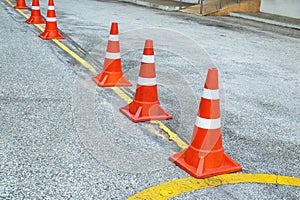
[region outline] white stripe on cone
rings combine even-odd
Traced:
[[[143,55],[142,60],[142,62],[147,63],[154,63],[154,56],[152,55]]]
[[[119,39],[118,35],[110,35],[109,38],[110,41],[119,41]]]
[[[216,129],[221,128],[221,122],[220,118],[214,119],[210,119],[202,118],[198,116],[197,116],[195,124],[197,127],[205,129]]]
[[[202,98],[213,100],[218,100],[219,98],[219,91],[218,89],[214,90],[204,88],[202,95]]]
[[[148,78],[138,77],[138,84],[141,85],[148,86],[152,86],[156,85],[156,78]]]
[[[55,10],[54,6],[48,6],[48,10]]]
[[[38,6],[32,6],[32,10],[40,10],[40,7]]]
[[[49,22],[56,22],[56,18],[54,17],[55,18],[49,17],[47,17],[46,21]]]
[[[106,58],[111,59],[120,59],[121,57],[120,58],[120,53],[118,53],[106,52]]]

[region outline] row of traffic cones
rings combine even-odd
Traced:
[[[192,140],[189,146],[182,151],[171,156],[170,160],[191,175],[197,178],[202,178],[239,171],[243,168],[225,153],[222,143],[222,137],[220,113],[220,105],[218,79],[218,70],[212,67],[208,72],[194,127]],[[119,110],[134,122],[139,122],[143,121],[171,119],[173,117],[169,113],[162,108],[158,99],[154,55],[153,40],[146,40],[145,43],[135,96],[132,102]],[[131,86],[132,85],[125,77],[122,71],[118,33],[118,24],[113,22],[111,28],[102,72],[95,76],[93,80],[101,87]],[[45,31],[39,36],[44,39],[62,39],[63,37],[58,31],[56,21],[56,17],[53,0],[49,0],[48,7],[47,18],[46,22],[42,19],[39,8],[39,0],[33,0],[31,17],[25,22],[33,24],[42,24],[46,23]],[[18,0],[15,8],[20,9],[28,9],[24,0]]]
[[[48,3],[47,17],[46,21],[42,18],[40,10],[39,0],[32,0],[32,7],[31,16],[25,21],[29,24],[46,24],[45,31],[38,36],[45,40],[56,39],[64,39],[64,38],[59,32],[57,25],[56,18],[56,14],[54,6],[54,2],[53,0],[49,0]],[[25,0],[17,0],[16,5],[14,8],[19,9],[29,9],[27,8]]]
[[[202,97],[200,103],[193,133],[193,138],[188,148],[171,156],[170,160],[194,177],[199,178],[203,178],[242,170],[242,167],[225,153],[222,143],[222,137],[220,113],[220,105],[218,79],[218,71],[215,67],[208,70]],[[159,120],[170,119],[173,117],[161,107],[158,99],[155,68],[153,40],[146,40],[145,42],[142,60],[138,79],[136,92],[133,101],[119,110],[134,122],[138,122],[152,120]],[[124,76],[122,71],[119,42],[118,37],[118,24],[113,22],[111,28],[102,72],[95,76],[93,80],[101,87],[131,86],[131,84]]]
[[[130,119],[134,122],[139,122],[143,121],[156,120],[171,119],[173,115],[171,115],[161,107],[158,99],[154,55],[153,40],[146,40],[145,43],[142,61],[141,63],[137,87],[136,92],[134,99],[131,103],[124,107],[119,110],[126,115]],[[106,50],[106,55],[104,60],[104,64],[102,72],[97,75],[93,78],[97,85],[101,87],[109,87],[130,86],[132,85],[125,77],[123,73],[122,68],[120,53],[120,48],[118,36],[118,22],[113,22],[111,26],[109,39]]]

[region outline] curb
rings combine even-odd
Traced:
[[[300,25],[293,24],[289,23],[282,22],[274,20],[267,19],[253,16],[250,16],[245,14],[239,13],[231,12],[229,14],[231,17],[235,17],[251,20],[265,23],[279,26],[290,28],[299,29],[300,31]]]
[[[121,0],[124,2],[132,3],[138,5],[147,7],[152,8],[158,9],[166,11],[178,11],[183,8],[184,8],[184,6],[180,7],[182,6],[173,6],[163,5],[155,3],[139,0]]]

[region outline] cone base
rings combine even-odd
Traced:
[[[44,32],[39,35],[39,37],[45,40],[58,39],[64,39],[64,37],[56,30],[45,30]]]
[[[26,6],[14,6],[15,9],[28,9],[28,7]]]
[[[94,77],[93,76],[93,81],[100,87],[117,87],[128,86],[132,86],[132,84],[122,75],[124,74],[119,75],[119,72],[117,76],[115,75],[103,74],[99,74]]]
[[[218,168],[202,169],[202,172],[197,172],[197,166],[192,166],[185,162],[184,156],[185,150],[182,151],[171,156],[169,159],[181,168],[192,176],[196,178],[205,178],[218,175],[224,174],[241,171],[242,167],[231,158],[225,153],[223,154],[224,158],[222,163]]]
[[[172,115],[171,115],[163,109],[160,105],[155,105],[158,106],[161,111],[162,114],[153,115],[149,116],[139,116],[137,113],[133,114],[129,112],[129,106],[130,104],[127,105],[119,109],[122,113],[128,117],[131,121],[136,122],[140,122],[154,120],[165,120],[172,119]],[[140,107],[140,113],[142,108],[143,109],[144,108]]]
[[[27,20],[25,21],[29,24],[46,24],[46,23],[41,16],[32,16]]]

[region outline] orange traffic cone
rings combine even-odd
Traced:
[[[158,98],[157,92],[156,75],[154,57],[153,40],[146,40],[141,64],[137,86],[136,93],[133,102],[124,107],[120,108],[120,111],[123,113],[134,122],[137,122],[153,120],[161,120],[170,119],[173,117],[161,107]]]
[[[204,178],[227,173],[236,172],[242,170],[242,167],[226,154],[222,145],[222,139],[220,115],[220,106],[218,82],[218,70],[214,68],[208,70],[208,72],[204,89],[200,103],[199,110],[195,125],[194,127],[193,138],[188,148],[171,156],[170,160],[194,177],[199,178]]]
[[[16,9],[28,9],[27,4],[26,6],[26,1],[24,0],[17,0],[16,5],[13,7]]]
[[[114,21],[111,25],[110,34],[107,46],[105,59],[104,62],[104,66],[102,72],[95,76],[93,79],[100,87],[106,87],[125,86],[129,86],[133,85],[124,77],[122,70],[122,67],[120,53],[120,48],[118,34],[118,23]]]
[[[56,19],[56,15],[54,6],[54,2],[53,0],[49,0],[48,5],[47,15],[45,31],[38,36],[45,40],[56,39],[64,39],[64,38],[59,32],[57,26]]]
[[[33,0],[32,3],[32,9],[30,18],[25,21],[29,24],[44,24],[46,23],[42,17],[41,14],[39,4],[39,0]]]

